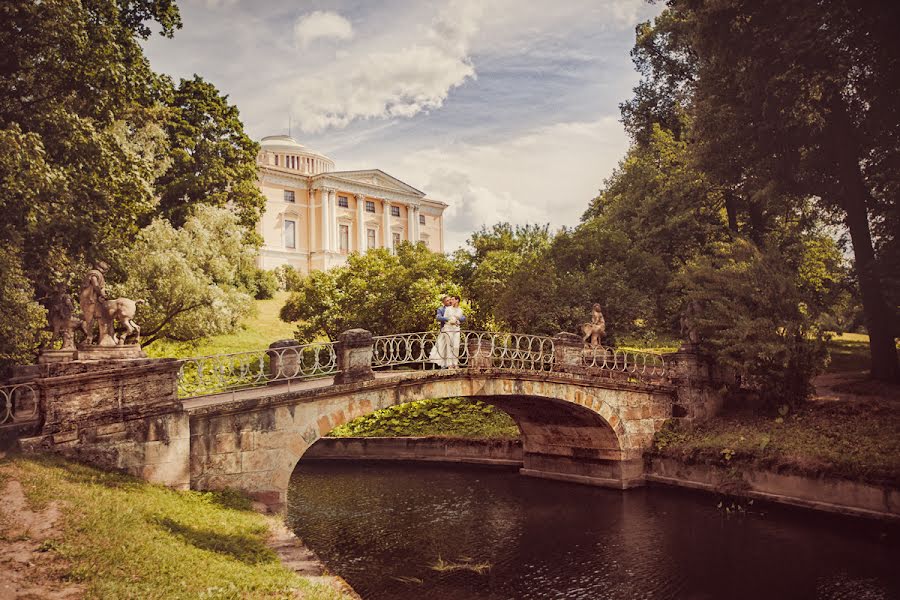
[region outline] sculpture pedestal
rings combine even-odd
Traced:
[[[129,345],[103,346],[82,346],[77,349],[77,360],[113,360],[132,359],[147,358],[147,356],[141,349],[140,345],[135,344]]]
[[[49,349],[40,350],[38,357],[38,364],[46,364],[68,362],[76,360],[77,354],[77,350],[73,349],[66,350],[62,349],[57,350]]]

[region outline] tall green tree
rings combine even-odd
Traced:
[[[165,128],[170,147],[171,165],[156,181],[156,191],[159,197],[159,212],[178,227],[187,219],[192,207],[201,203],[216,206],[230,206],[239,216],[242,224],[250,231],[261,216],[266,201],[257,187],[256,158],[260,147],[244,131],[237,107],[228,103],[228,97],[220,93],[214,85],[195,75],[193,79],[182,79],[176,89],[167,79],[162,85],[167,88],[166,103],[171,109]]]
[[[779,201],[813,198],[846,226],[853,244],[854,264],[870,339],[873,377],[888,380],[900,378],[895,339],[897,335],[897,302],[886,283],[885,266],[896,263],[896,214],[900,152],[900,113],[895,99],[900,95],[900,51],[895,39],[894,25],[900,20],[900,5],[869,0],[859,2],[750,0],[669,0],[665,17],[677,26],[679,44],[670,50],[675,53],[689,52],[695,59],[695,72],[690,82],[690,109],[701,167],[730,185],[740,185],[754,192],[774,188]]]

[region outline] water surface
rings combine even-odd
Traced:
[[[616,491],[519,476],[515,471],[469,466],[301,461],[291,481],[288,521],[299,537],[367,600],[622,599],[900,599],[900,529],[861,520],[772,505],[751,505],[746,512],[725,511],[714,495],[660,487]],[[440,572],[431,567],[441,563],[491,567],[480,574],[468,569]]]

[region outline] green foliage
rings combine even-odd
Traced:
[[[333,340],[343,331],[353,328],[364,328],[378,335],[429,330],[435,325],[434,317],[441,295],[455,292],[456,286],[452,285],[453,264],[444,255],[431,252],[422,244],[401,244],[394,255],[383,249],[371,250],[365,254],[351,254],[346,265],[326,271],[314,271],[302,280],[281,311],[281,318],[287,322],[297,321],[296,338],[304,343],[323,335]]]
[[[276,292],[279,291],[279,280],[275,272],[258,268],[254,268],[250,273],[250,280],[243,285],[247,290],[257,300],[264,300],[273,298]]]
[[[303,277],[302,273],[288,264],[284,264],[274,269],[273,272],[277,279],[280,290],[289,291],[295,291],[299,289],[302,283]]]
[[[33,300],[33,291],[31,284],[25,276],[18,257],[11,248],[0,248],[0,373],[7,367],[16,363],[31,363],[39,345],[50,337],[44,329],[46,325],[46,310]]]
[[[474,438],[515,438],[519,436],[519,430],[516,424],[505,412],[479,401],[459,398],[414,401],[386,408],[337,427],[329,433],[329,437],[407,437],[430,436]]]
[[[681,278],[687,300],[701,307],[699,314],[694,316],[704,347],[712,352],[719,364],[735,369],[741,376],[743,383],[758,389],[766,400],[773,404],[803,402],[812,392],[811,377],[823,369],[825,360],[824,333],[818,323],[819,312],[814,305],[806,302],[794,268],[785,259],[785,255],[776,251],[761,251],[748,241],[739,239],[721,246],[709,257],[700,257],[691,263]]]
[[[160,338],[184,341],[233,331],[240,320],[253,310],[252,299],[243,284],[242,271],[254,272],[255,249],[244,241],[244,231],[231,211],[201,204],[181,229],[175,229],[167,220],[159,218],[141,232],[131,252],[129,279],[118,291],[134,299],[144,299],[148,303],[139,307],[138,320],[147,345]]]
[[[183,224],[194,206],[200,203],[229,208],[237,213],[242,225],[251,230],[260,217],[266,202],[257,186],[256,157],[260,146],[245,134],[237,107],[228,104],[226,96],[221,95],[214,85],[195,75],[193,79],[182,79],[176,89],[167,80],[162,83],[171,112],[166,124],[166,132],[171,149],[172,166],[156,180],[156,191],[160,199],[159,212],[177,227]]]

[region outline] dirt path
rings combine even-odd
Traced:
[[[15,480],[5,482],[0,493],[0,562],[0,600],[16,599],[57,600],[81,598],[84,592],[83,587],[59,580],[64,567],[54,553],[42,551],[49,542],[61,534],[56,524],[60,516],[59,505],[53,501],[44,511],[34,512],[29,510],[21,483]]]

